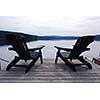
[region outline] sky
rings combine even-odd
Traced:
[[[67,36],[88,35],[93,34],[91,35],[98,34],[100,33],[100,16],[0,16],[0,30],[14,31],[18,32],[22,32],[35,35],[63,35]]]
[[[88,35],[92,34],[92,35],[100,33],[100,27],[99,29],[100,23],[100,15],[99,11],[100,7],[99,3],[100,4],[99,0],[0,0],[1,1],[0,4],[0,30],[14,31],[28,33],[26,34],[41,35],[63,35],[67,36]]]

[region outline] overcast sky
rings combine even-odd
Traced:
[[[100,17],[98,16],[0,16],[0,30],[4,30],[13,31],[23,32],[36,35],[67,35],[65,36],[70,35],[84,35],[95,34],[99,34],[100,32]]]
[[[16,31],[20,32],[24,32],[29,34],[40,35],[80,35],[99,34],[100,32],[100,12],[100,4],[99,0],[2,0],[2,2],[0,2],[0,30]],[[28,17],[25,17],[26,16]]]

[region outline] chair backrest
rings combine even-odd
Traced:
[[[70,52],[69,58],[73,59],[78,58],[81,53],[85,51],[88,45],[94,41],[95,36],[82,36],[84,37],[80,37],[76,42],[71,53]]]
[[[24,59],[26,59],[30,57],[30,56],[26,42],[23,35],[19,34],[9,34],[7,35],[6,36],[6,37],[9,42],[12,46],[14,50],[15,51],[16,51],[19,56],[20,57]]]

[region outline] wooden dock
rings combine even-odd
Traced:
[[[5,69],[1,70],[0,73],[0,83],[99,83],[100,81],[100,66],[95,64],[91,62],[90,61],[91,65],[92,63],[93,69],[88,69],[84,67],[86,66],[78,66],[77,68],[77,72],[73,72],[70,68],[61,61],[59,60],[58,64],[54,64],[54,60],[46,59],[44,60],[44,64],[41,65],[40,62],[37,62],[27,74],[24,73],[24,69],[22,68],[18,68],[14,67],[9,71],[5,71]]]

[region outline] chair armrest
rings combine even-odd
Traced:
[[[90,49],[91,48],[86,48],[86,51],[89,51]]]
[[[15,50],[11,47],[9,47],[8,50]]]
[[[82,52],[89,51],[91,49],[89,48],[85,48],[87,49],[83,49]]]
[[[66,48],[54,46],[56,48],[59,50],[70,51],[74,50],[73,49],[69,48]]]
[[[40,50],[46,46],[42,45],[35,48],[31,48],[27,50],[31,51]]]
[[[89,49],[91,48],[87,48],[83,50],[83,52],[91,50]]]

